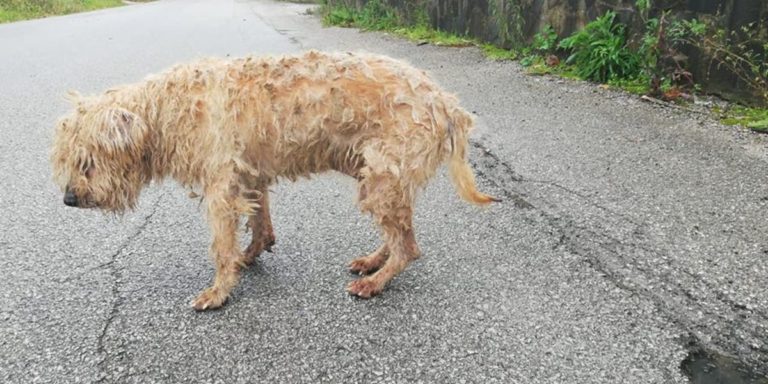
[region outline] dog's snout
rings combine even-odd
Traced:
[[[64,199],[64,204],[71,207],[77,207],[78,205],[78,201],[77,196],[73,193],[69,187],[67,187],[65,192]]]

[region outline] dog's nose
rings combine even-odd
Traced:
[[[78,205],[78,200],[75,194],[67,187],[65,193],[64,200],[64,204],[71,207],[77,207]]]

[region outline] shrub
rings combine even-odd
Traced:
[[[557,42],[558,36],[554,29],[551,25],[546,25],[543,29],[534,36],[531,47],[533,50],[541,54],[551,53],[557,49]]]
[[[400,24],[397,16],[392,9],[384,4],[379,0],[370,0],[364,6],[355,19],[355,23],[361,28],[371,30],[385,30],[395,28]]]
[[[562,40],[558,46],[572,52],[566,62],[575,66],[577,75],[585,79],[601,82],[606,82],[611,79],[618,78],[628,79],[636,77],[640,72],[640,61],[637,55],[629,50],[626,43],[626,29],[624,25],[614,22],[616,14],[610,11],[604,15],[587,24],[585,28]]]
[[[333,25],[345,27],[349,27],[353,25],[355,21],[354,14],[349,8],[343,7],[339,7],[337,8],[330,9],[325,13],[323,22],[327,25]]]

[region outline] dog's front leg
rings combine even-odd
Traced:
[[[235,186],[227,182],[221,183],[207,187],[205,193],[208,204],[208,218],[212,233],[211,255],[216,269],[213,285],[201,292],[192,304],[193,308],[199,311],[221,307],[228,298],[231,291],[238,283],[243,262],[243,257],[238,245],[237,231],[240,214],[238,210],[241,200]]]

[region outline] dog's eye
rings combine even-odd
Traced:
[[[80,170],[81,173],[87,177],[91,177],[94,171],[94,164],[91,158],[90,157],[80,162],[79,166]]]

